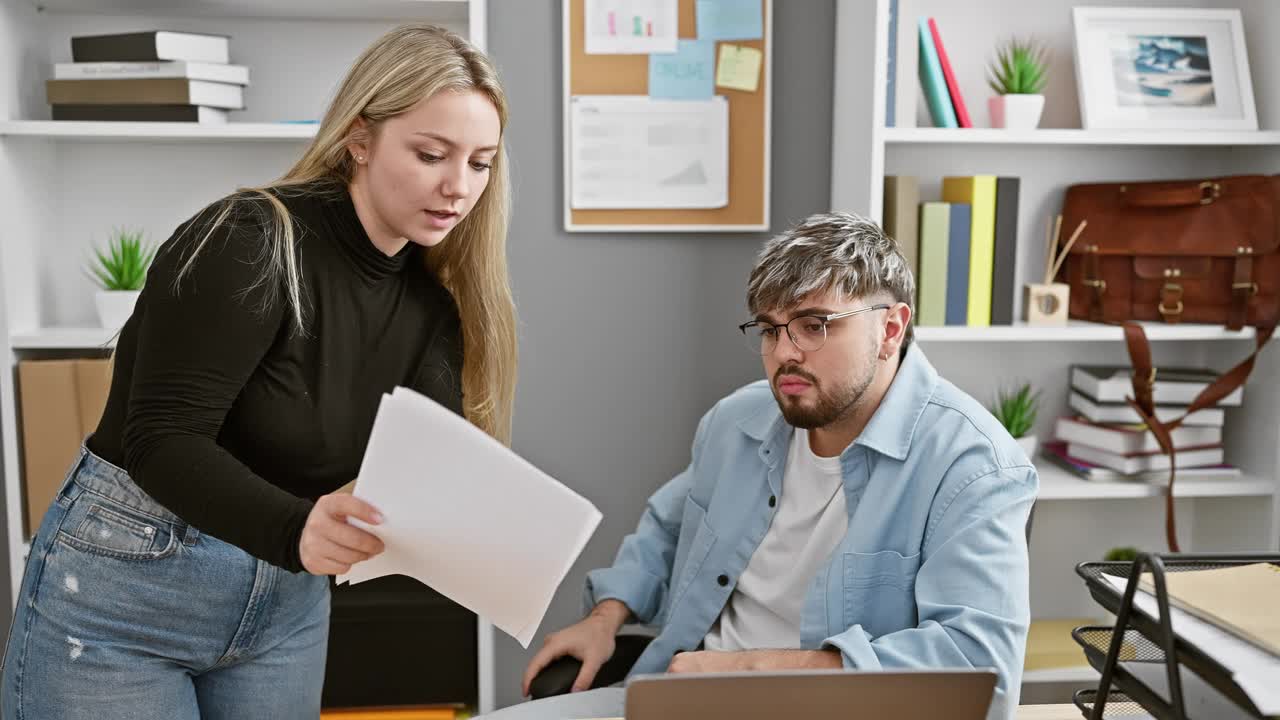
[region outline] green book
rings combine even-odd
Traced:
[[[946,324],[948,253],[950,238],[950,202],[927,202],[920,205],[919,235],[919,260],[917,326],[941,326]]]

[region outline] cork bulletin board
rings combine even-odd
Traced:
[[[771,0],[761,0],[763,34],[761,39],[726,41],[733,45],[756,48],[763,54],[758,87],[754,92],[715,86],[714,95],[725,98],[728,108],[728,198],[722,207],[688,208],[677,207],[613,209],[572,207],[572,170],[571,105],[574,96],[648,96],[650,57],[646,54],[588,54],[585,50],[586,0],[563,0],[563,88],[564,180],[563,193],[565,227],[567,231],[608,232],[668,231],[691,232],[754,231],[769,230],[770,132],[771,100]],[[695,0],[678,0],[678,38],[690,40],[697,37]],[[717,57],[722,43],[716,43]]]

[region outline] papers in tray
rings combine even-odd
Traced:
[[[1225,630],[1171,605],[1170,609],[1172,630],[1183,640],[1196,646],[1232,673],[1232,678],[1265,716],[1280,715],[1280,657],[1273,655]],[[1140,588],[1134,597],[1134,605],[1154,619],[1160,619],[1159,608],[1155,597]],[[1123,597],[1128,579],[1103,574],[1102,578],[1113,586]]]

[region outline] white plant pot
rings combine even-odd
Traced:
[[[1044,95],[1013,94],[1011,95],[998,95],[988,99],[991,127],[1011,129],[1033,129],[1038,126],[1045,103]]]
[[[114,291],[98,291],[95,296],[95,302],[101,326],[113,332],[119,331],[132,314],[140,291],[128,291],[116,290]]]
[[[1038,445],[1038,438],[1034,435],[1028,435],[1016,439],[1016,441],[1024,450],[1028,458],[1034,460]]]

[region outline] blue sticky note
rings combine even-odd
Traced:
[[[650,54],[649,97],[661,99],[710,99],[714,92],[715,66],[715,45],[713,41],[680,39],[678,43],[677,52],[668,54]]]
[[[761,0],[696,0],[696,29],[698,38],[702,40],[755,40],[763,38],[763,21]]]

